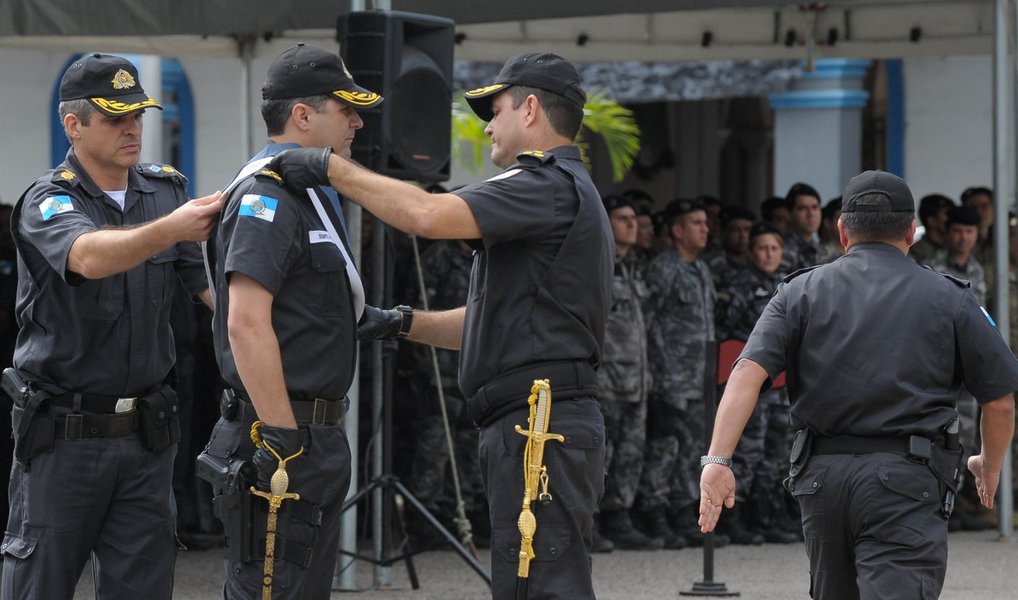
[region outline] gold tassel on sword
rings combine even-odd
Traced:
[[[522,600],[527,597],[527,593],[530,563],[535,556],[533,549],[533,540],[537,526],[536,518],[531,510],[531,502],[536,499],[544,505],[553,499],[548,490],[549,479],[547,469],[543,462],[544,446],[547,441],[565,442],[564,436],[548,432],[551,409],[551,393],[549,380],[534,380],[528,402],[530,409],[527,430],[516,424],[516,431],[527,438],[523,462],[525,491],[522,503],[522,509],[518,519],[518,525],[521,535],[517,588],[517,599]]]

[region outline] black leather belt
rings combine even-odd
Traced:
[[[826,437],[814,436],[812,443],[812,453],[817,455],[836,454],[860,454],[881,453],[910,454],[910,437],[868,437],[848,435],[837,435],[839,436]]]
[[[136,404],[137,398],[143,396],[144,394],[134,397],[121,397],[93,394],[79,394],[80,398],[80,409],[93,412],[104,413],[115,413],[117,408],[118,402],[122,400],[129,401],[135,401],[130,405]],[[68,392],[53,396],[47,399],[51,406],[58,406],[75,409],[74,397],[76,395],[72,392]]]
[[[138,427],[138,413],[135,409],[128,412],[112,414],[68,414],[60,416],[55,419],[55,439],[74,441],[84,438],[101,438],[121,436],[137,431]]]
[[[468,414],[476,425],[485,425],[497,418],[513,410],[527,406],[527,399],[535,379],[549,379],[554,400],[565,400],[586,396],[596,396],[597,392],[596,374],[592,365],[585,361],[555,361],[527,365],[504,373],[484,385],[468,399],[467,406]]]
[[[333,426],[341,422],[346,413],[348,406],[348,399],[327,399],[317,398],[309,401],[291,400],[290,404],[295,420],[298,424],[302,423]],[[227,389],[227,393],[232,393],[239,401],[241,410],[246,413],[255,414],[255,410],[249,398],[243,391]]]

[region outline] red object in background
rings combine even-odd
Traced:
[[[722,385],[726,384],[731,374],[734,363],[739,356],[746,345],[745,341],[734,339],[729,339],[718,343],[717,376],[717,384]],[[784,387],[786,382],[785,372],[783,370],[772,382],[771,389],[780,389]]]

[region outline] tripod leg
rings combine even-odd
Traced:
[[[412,558],[414,553],[406,527],[405,508],[403,496],[397,492],[393,494],[393,502],[397,519],[396,524],[403,537],[403,541],[400,545],[404,548],[403,555],[412,589],[416,590],[420,588],[419,582],[415,567]]]
[[[451,544],[454,549],[474,571],[478,573],[487,584],[491,586],[491,576],[489,571],[482,566],[475,556],[466,549],[455,536],[442,525],[400,480],[394,480],[392,484],[398,492],[427,522]]]

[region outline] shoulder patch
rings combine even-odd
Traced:
[[[275,212],[278,206],[279,200],[268,196],[253,194],[245,194],[241,199],[238,215],[242,217],[254,217],[269,222],[274,221]]]
[[[154,163],[140,163],[134,167],[138,173],[149,178],[171,179],[182,185],[186,185],[189,179],[173,167],[169,165]]]
[[[75,210],[70,196],[63,195],[57,196],[50,196],[44,199],[39,205],[39,209],[41,213],[43,221],[48,221],[57,215]]]
[[[541,164],[546,163],[554,159],[554,155],[538,150],[525,150],[517,155],[517,161],[523,164]]]
[[[270,178],[276,181],[277,183],[282,184],[283,180],[281,176],[276,172],[269,169],[263,169],[258,171],[253,175],[257,176],[261,176]]]
[[[926,269],[938,274],[951,281],[960,287],[965,288],[970,288],[971,286],[969,281],[944,272],[940,272],[928,265],[921,265]]]
[[[782,280],[787,283],[799,276],[815,269],[823,265],[814,265],[814,266],[802,268],[795,271],[787,275]]]

